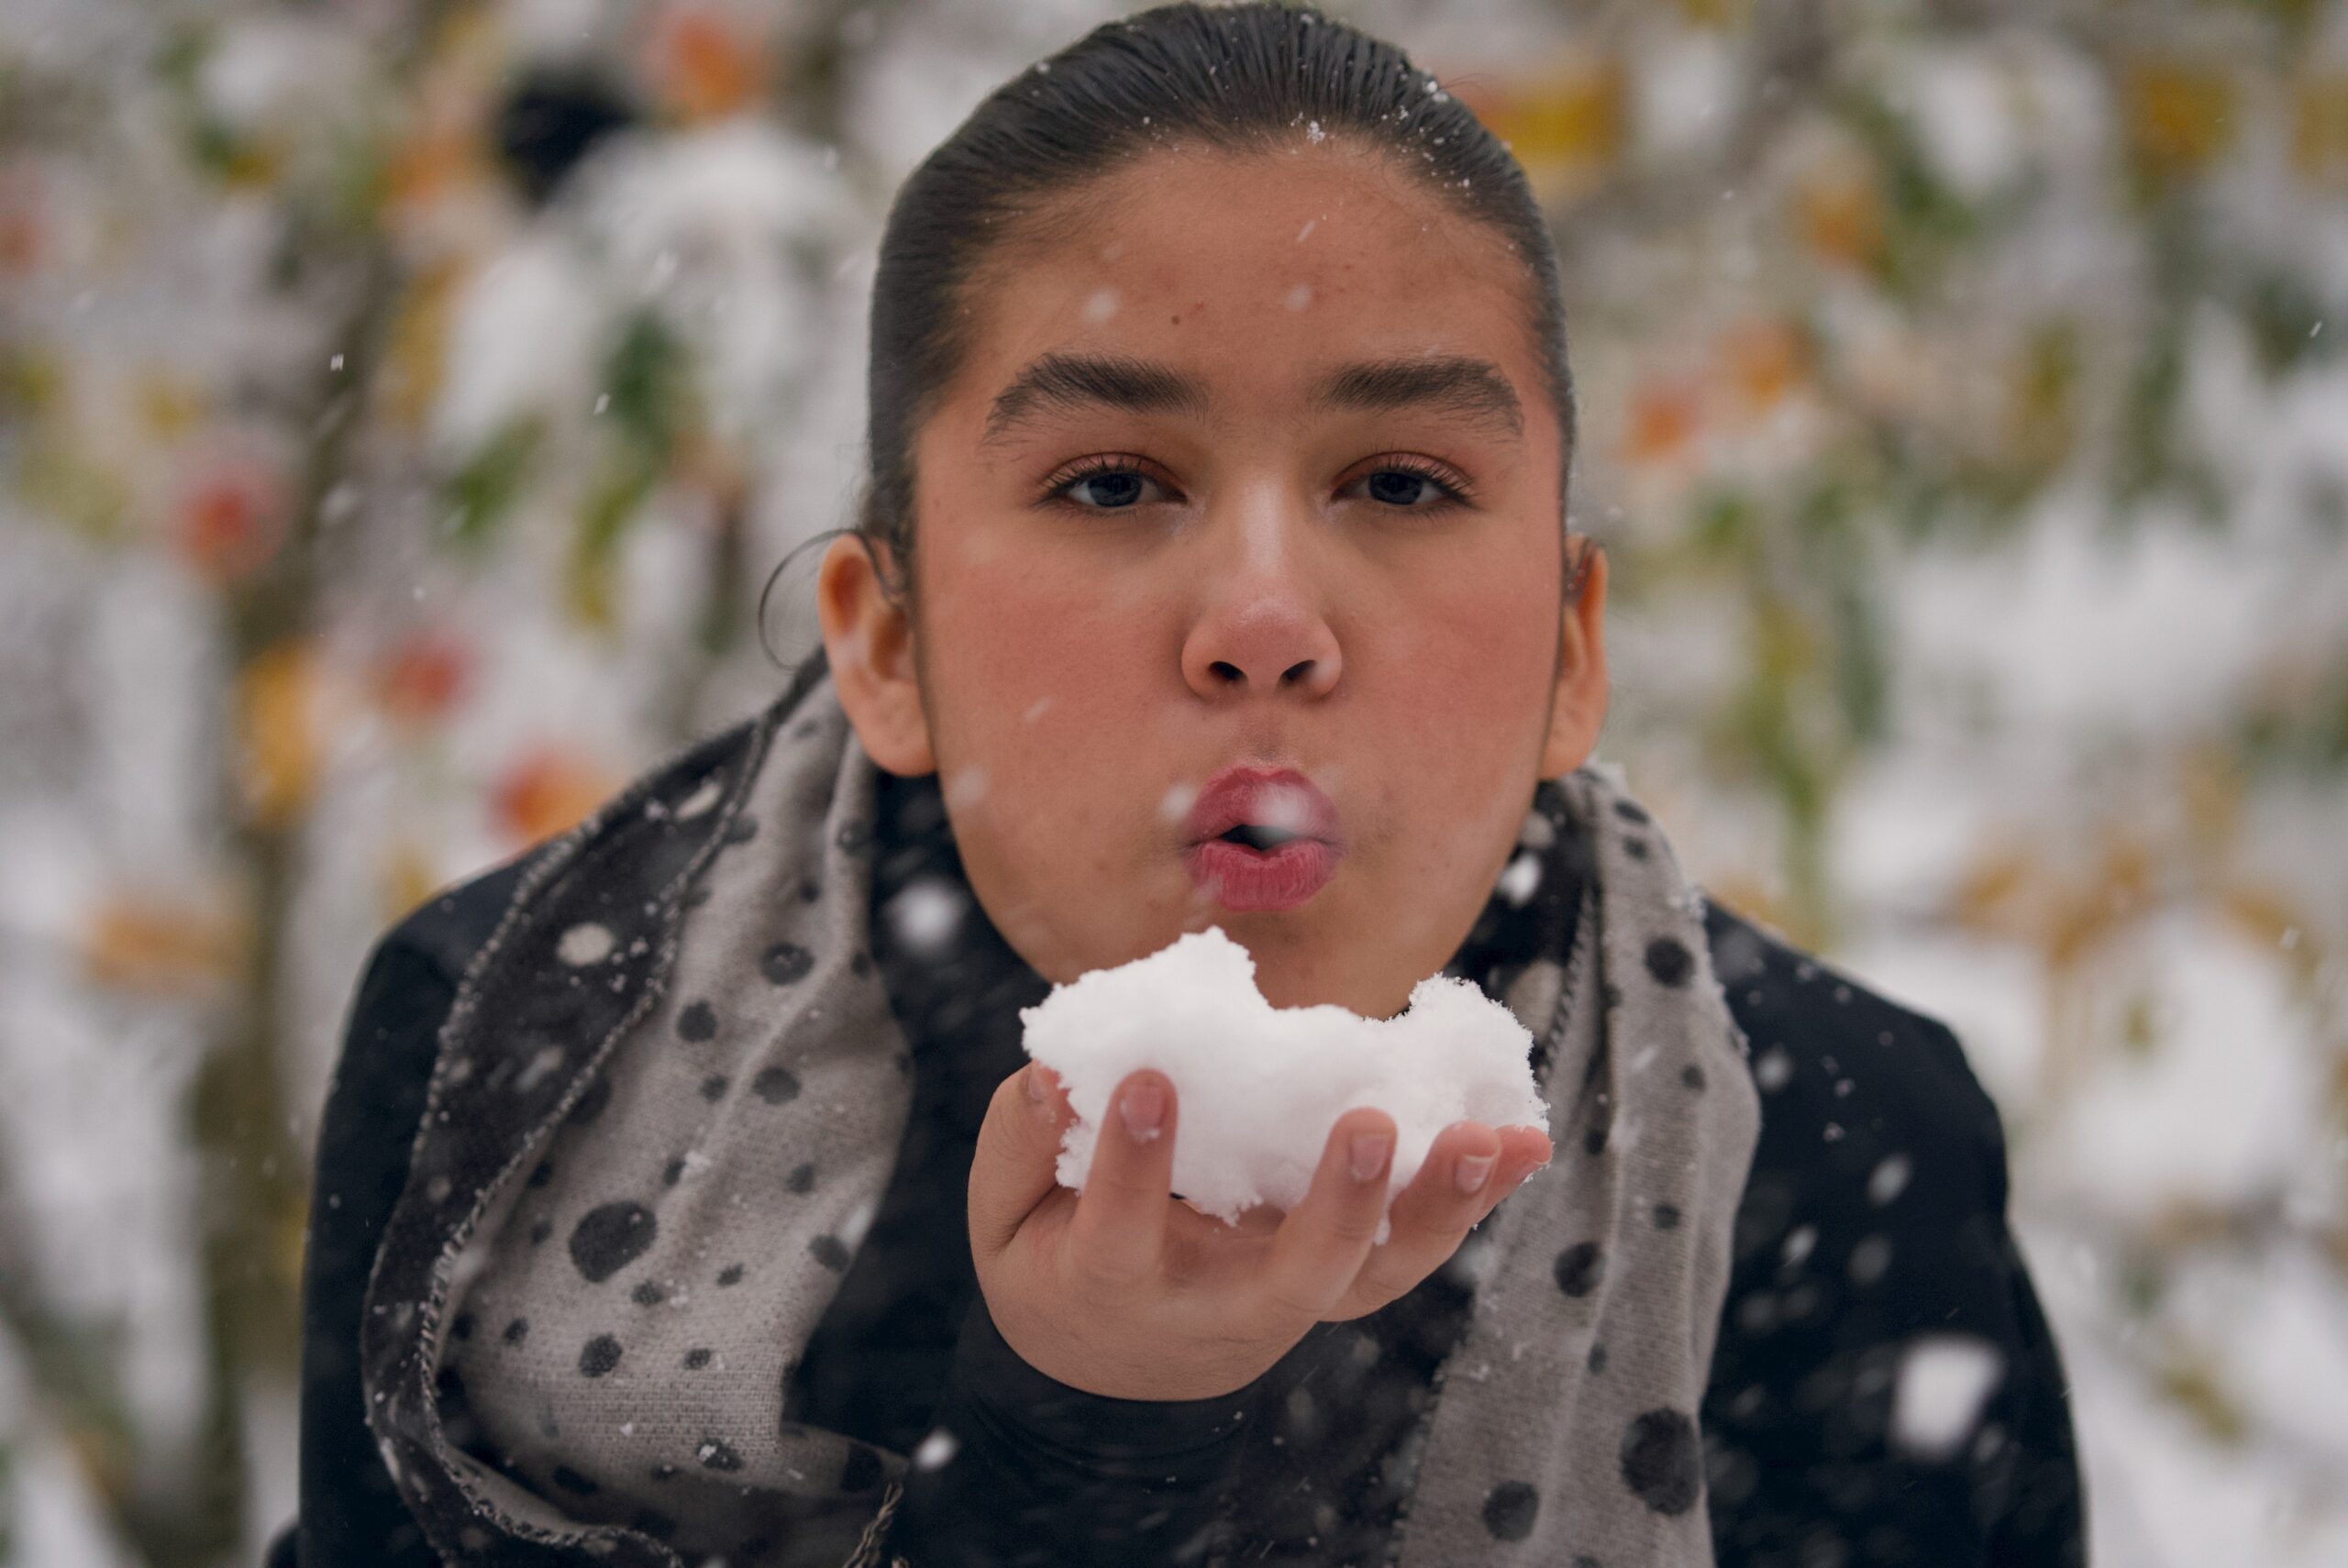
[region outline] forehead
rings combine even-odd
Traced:
[[[1382,152],[1333,140],[1313,144],[1300,133],[1293,147],[1240,153],[1213,150],[1154,150],[1024,215],[979,268],[963,297],[973,336],[946,405],[981,422],[1002,386],[1040,354],[1074,348],[1116,349],[1181,367],[1220,398],[1301,398],[1342,362],[1437,354],[1488,359],[1501,366],[1529,411],[1540,399],[1527,271],[1496,228],[1468,217]]]

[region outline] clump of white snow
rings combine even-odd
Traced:
[[[1973,1436],[1986,1402],[2004,1375],[2004,1357],[1988,1341],[1968,1333],[1925,1334],[1911,1342],[1901,1357],[1894,1390],[1890,1433],[1893,1447],[1925,1461],[1939,1462],[1954,1457]]]
[[[1026,1052],[1058,1076],[1078,1118],[1066,1133],[1056,1173],[1062,1185],[1081,1190],[1113,1092],[1128,1073],[1148,1066],[1171,1079],[1179,1106],[1171,1188],[1194,1208],[1229,1222],[1258,1203],[1290,1210],[1304,1198],[1335,1120],[1352,1107],[1373,1106],[1393,1117],[1398,1132],[1387,1200],[1409,1184],[1441,1129],[1464,1119],[1493,1126],[1549,1124],[1530,1066],[1531,1035],[1508,1010],[1468,982],[1436,974],[1417,983],[1404,1012],[1390,1020],[1368,1019],[1334,1004],[1276,1010],[1257,990],[1253,955],[1217,927],[1185,936],[1144,959],[1083,975],[1021,1012]]]

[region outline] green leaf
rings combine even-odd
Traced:
[[[687,422],[686,402],[690,395],[689,366],[684,348],[657,315],[646,309],[628,317],[606,365],[606,390],[610,398],[609,413],[624,434],[656,464],[666,462],[679,431]]]
[[[508,422],[447,480],[444,533],[458,547],[477,550],[483,547],[520,496],[529,478],[544,434],[541,423],[532,416]]]

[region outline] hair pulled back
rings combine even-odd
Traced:
[[[1168,4],[1105,24],[997,88],[904,180],[892,205],[880,242],[870,307],[867,459],[853,531],[896,569],[895,593],[912,593],[916,490],[914,439],[969,354],[978,315],[965,294],[984,262],[1035,213],[1135,155],[1171,143],[1245,153],[1286,147],[1305,126],[1384,151],[1468,220],[1491,226],[1523,262],[1536,355],[1564,436],[1559,487],[1561,513],[1576,426],[1555,244],[1544,215],[1514,156],[1471,112],[1396,47],[1305,6],[1252,1],[1232,5]]]

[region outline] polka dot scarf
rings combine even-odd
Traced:
[[[798,1363],[885,1192],[912,1102],[912,1056],[868,950],[876,777],[817,661],[768,710],[653,768],[535,864],[461,985],[440,1044],[410,1176],[380,1248],[360,1341],[371,1420],[392,1475],[437,1551],[450,1562],[579,1564],[880,1565],[909,1458],[792,1419],[785,1401]],[[1535,957],[1507,982],[1504,1000],[1531,1031],[1559,1154],[1487,1221],[1487,1265],[1468,1326],[1443,1370],[1414,1487],[1398,1526],[1401,1568],[1474,1562],[1680,1566],[1711,1562],[1697,1415],[1728,1273],[1731,1225],[1757,1132],[1757,1102],[1702,940],[1700,906],[1656,825],[1603,772],[1586,767],[1548,787],[1501,891],[1526,893],[1569,837],[1595,855],[1569,951]]]

